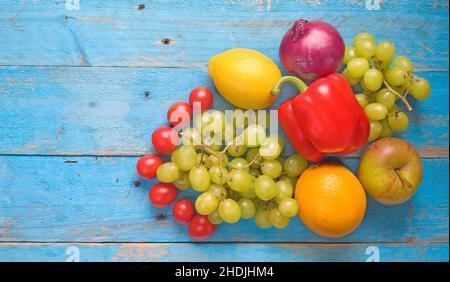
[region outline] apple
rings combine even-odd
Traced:
[[[364,188],[369,195],[379,202],[384,204],[391,205],[403,203],[412,197],[416,191],[422,179],[423,174],[421,160],[417,152],[412,145],[403,139],[392,137],[385,137],[369,145],[366,151],[362,154],[358,170],[358,177]]]

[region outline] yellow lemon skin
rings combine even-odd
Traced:
[[[208,64],[208,71],[219,93],[228,101],[239,108],[248,109],[263,109],[268,107],[278,98],[270,93],[272,89],[281,77],[281,73],[277,65],[267,56],[255,50],[242,48],[234,48],[226,51],[212,57]]]

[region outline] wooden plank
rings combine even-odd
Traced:
[[[384,1],[379,10],[367,10],[363,1],[188,1],[175,1],[153,1],[146,3],[146,9],[137,10],[137,4],[126,1],[81,1],[79,9],[66,8],[65,1],[2,1],[0,8],[0,28],[1,34],[0,65],[57,65],[90,66],[193,67],[204,67],[210,57],[228,48],[245,47],[260,50],[278,62],[278,45],[281,38],[293,21],[298,18],[326,20],[337,27],[348,43],[356,33],[368,30],[380,40],[389,39],[395,42],[399,53],[409,55],[420,70],[448,70],[448,1]]]
[[[22,67],[0,67],[0,118],[3,122],[0,134],[0,154],[86,155],[140,155],[152,150],[150,139],[152,131],[159,126],[166,124],[166,111],[174,101],[188,100],[189,90],[198,85],[205,85],[214,88],[205,69],[161,68],[120,68]],[[448,72],[428,72],[418,74],[429,79],[433,89],[429,99],[413,105],[415,110],[409,114],[411,122],[409,129],[399,135],[414,144],[424,157],[448,157],[448,110],[449,106],[448,91]],[[216,92],[215,99],[215,109],[233,109],[232,105],[226,102]],[[292,88],[287,88],[272,109],[288,97],[295,94]],[[287,153],[293,153],[292,148],[288,146]]]
[[[61,157],[39,156],[0,156],[0,241],[9,242],[36,241],[41,242],[185,242],[191,241],[187,233],[187,226],[176,224],[171,214],[171,208],[157,209],[150,205],[147,195],[152,182],[140,183],[135,171],[136,157]],[[243,220],[233,225],[224,224],[219,227],[216,234],[206,241],[213,242],[382,242],[448,242],[449,223],[448,218],[449,184],[448,179],[449,159],[425,159],[423,163],[424,167],[424,178],[422,184],[414,198],[405,204],[394,206],[385,206],[369,200],[365,218],[358,230],[346,237],[332,240],[318,237],[303,226],[298,218],[294,218],[288,228],[279,230],[275,229],[263,230],[258,229],[251,220]],[[355,171],[358,159],[344,160],[344,164]],[[196,193],[191,191],[180,193],[179,197],[195,198]]]
[[[331,262],[387,262],[391,261],[426,262],[448,262],[449,248],[447,243],[421,243],[389,244],[385,243],[375,244],[370,243],[356,244],[290,244],[258,243],[246,244],[240,243],[230,244],[158,243],[149,244],[143,243],[104,243],[100,244],[96,243],[81,244],[77,243],[64,244],[52,243],[1,243],[0,248],[0,261],[22,262],[27,261],[44,261],[55,262],[74,261],[78,262],[121,261],[129,262],[144,261],[154,262],[159,261],[165,262],[170,261],[180,262],[187,261],[210,262],[218,261],[233,262],[248,261],[265,262],[281,261],[279,262],[306,261]]]

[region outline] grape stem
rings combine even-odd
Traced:
[[[400,94],[390,86],[387,82],[383,76],[383,84],[392,92],[401,99],[404,104],[408,110],[408,111],[412,111],[413,109],[409,103],[406,98],[406,95],[402,95]],[[376,65],[379,71],[382,72],[382,70],[379,64],[377,62]]]

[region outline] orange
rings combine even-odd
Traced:
[[[331,163],[323,163],[319,165],[312,165],[305,170],[297,182],[295,190],[295,197],[299,205],[299,216],[305,226],[319,235],[332,238],[344,236],[355,230],[361,222],[364,216],[366,208],[366,197],[365,192],[361,184],[355,175],[349,170],[342,165]]]

